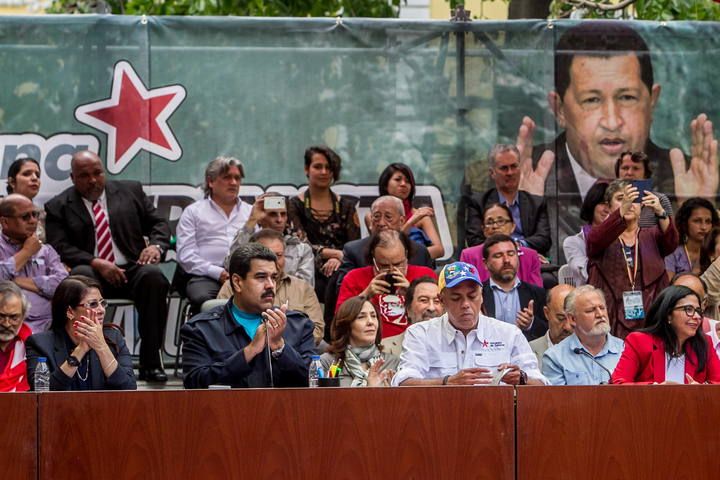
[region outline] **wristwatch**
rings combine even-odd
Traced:
[[[660,214],[657,214],[655,215],[657,219],[661,219],[661,220],[669,218],[668,217],[668,215],[666,211],[664,211]]]
[[[284,342],[283,345],[279,348],[275,350],[272,350],[271,353],[272,357],[277,359],[278,358],[281,356],[284,350],[285,346]]]
[[[159,251],[161,256],[165,253],[163,247],[157,244],[154,244],[150,246],[156,247]]]
[[[75,367],[75,368],[79,367],[81,362],[78,358],[73,355],[69,355],[66,360],[66,361],[71,367]]]
[[[520,370],[520,376],[519,385],[527,385],[527,383],[528,377],[526,372],[522,370]]]

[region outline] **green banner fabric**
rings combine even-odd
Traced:
[[[522,21],[457,23],[440,21],[94,16],[0,17],[0,149],[3,179],[13,160],[28,155],[42,162],[41,203],[69,186],[69,160],[73,150],[89,148],[100,153],[110,176],[140,180],[173,222],[185,205],[200,197],[205,165],[218,155],[232,155],[244,162],[246,176],[241,194],[249,199],[270,188],[292,195],[304,186],[303,151],[312,144],[327,144],[342,156],[342,174],[335,191],[360,197],[359,210],[363,215],[377,193],[378,174],[391,162],[404,162],[412,168],[419,186],[415,205],[433,205],[446,254],[443,258],[457,257],[465,242],[467,205],[491,186],[486,155],[495,143],[515,143],[524,117],[534,120],[535,166],[545,145],[557,154],[548,176],[530,187],[548,202],[553,243],[548,256],[562,264],[561,241],[580,229],[579,208],[585,192],[580,177],[605,178],[612,175],[611,160],[623,150],[644,149],[651,144],[654,187],[674,199],[695,192],[714,196],[718,189],[717,151],[712,152],[712,136],[691,135],[691,122],[702,112],[712,121],[720,117],[712,92],[720,81],[713,70],[720,59],[719,23],[665,23],[622,22],[647,44],[648,52],[637,51],[637,45],[624,46],[622,32],[599,33],[621,46],[606,56],[587,52],[583,79],[588,91],[578,92],[578,72],[562,97],[557,93],[556,45],[577,22]],[[649,58],[653,75],[650,86],[639,80],[638,58]],[[668,150],[674,147],[686,153],[674,166]],[[521,187],[532,179],[533,169],[526,167]]]

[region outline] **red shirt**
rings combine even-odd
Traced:
[[[395,294],[379,294],[374,296],[370,300],[378,310],[382,323],[382,338],[395,336],[404,332],[408,325],[404,304],[405,300],[403,295]],[[349,298],[361,294],[370,283],[376,275],[372,265],[352,270],[345,276],[341,284],[336,305],[335,311]],[[405,277],[410,282],[419,277],[428,276],[437,279],[435,272],[425,266],[408,265]]]
[[[0,355],[6,358],[0,358],[0,392],[25,391],[29,391],[29,385],[27,381],[27,377],[25,355],[25,347],[24,342],[32,333],[30,328],[25,324],[23,324],[14,340],[8,346],[5,352],[0,351]]]

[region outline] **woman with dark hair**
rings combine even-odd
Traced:
[[[607,217],[609,213],[609,208],[607,203],[604,198],[608,185],[607,181],[598,181],[589,189],[582,204],[580,212],[580,218],[587,223],[582,226],[578,234],[566,238],[563,243],[563,250],[573,281],[573,285],[578,286],[586,284],[588,279],[587,266],[587,259],[586,240],[589,230],[594,226],[601,224]]]
[[[675,224],[679,234],[680,244],[673,253],[665,257],[665,265],[670,279],[677,273],[688,272],[701,274],[709,267],[711,260],[707,250],[703,248],[705,239],[710,233],[713,228],[720,225],[720,221],[717,211],[711,202],[703,198],[694,197],[685,201],[679,209],[675,218]]]
[[[34,373],[39,357],[46,357],[50,375],[50,390],[132,390],[136,389],[131,357],[122,334],[116,326],[103,323],[107,303],[102,297],[99,283],[93,279],[78,275],[68,277],[59,284],[52,299],[52,323],[49,331],[32,335],[26,342],[28,379],[31,389],[34,383]]]
[[[41,184],[41,172],[38,160],[28,157],[15,160],[9,167],[7,177],[7,190],[8,194],[20,194],[32,200],[38,195]],[[41,210],[36,231],[36,235],[41,241],[45,241],[45,211]]]
[[[510,236],[515,229],[515,224],[512,218],[512,214],[508,206],[504,204],[492,203],[483,211],[483,234],[486,239],[495,234],[502,234]],[[543,280],[541,274],[541,262],[539,254],[531,248],[518,244],[518,267],[517,276],[522,281],[543,287]],[[485,265],[483,254],[483,244],[463,249],[459,261],[473,265],[477,268],[480,280],[484,282],[489,279],[490,275]]]
[[[340,376],[340,386],[368,386],[372,387],[383,386],[389,386],[395,370],[399,363],[399,357],[382,352],[381,340],[382,336],[382,329],[376,309],[372,303],[362,296],[356,296],[348,299],[341,305],[333,321],[331,329],[331,342],[329,348],[321,357],[321,362],[326,373],[332,364],[339,365],[342,369]]]
[[[646,325],[647,311],[661,291],[670,284],[665,270],[664,257],[673,252],[678,244],[677,232],[656,195],[646,190],[642,199],[637,188],[625,181],[616,180],[608,185],[605,197],[611,212],[602,223],[591,227],[586,237],[588,260],[588,283],[603,290],[606,298],[608,315],[613,335],[623,339],[631,332],[642,328]],[[657,219],[658,225],[648,228],[641,228],[639,223],[642,208],[650,209]]]
[[[402,163],[393,163],[387,166],[379,177],[379,192],[380,196],[391,195],[403,201],[406,222],[402,230],[413,240],[427,247],[428,251],[434,260],[444,255],[444,248],[433,220],[434,212],[431,207],[412,208],[416,190],[416,185],[414,175],[410,167]]]
[[[624,350],[611,378],[611,383],[621,384],[626,383],[649,384],[720,383],[720,361],[712,348],[708,347],[706,336],[702,330],[703,313],[700,306],[701,301],[697,294],[685,286],[670,286],[660,293],[648,312],[646,329],[631,333],[626,337]]]
[[[333,150],[325,146],[312,146],[307,149],[304,156],[305,172],[308,182],[308,188],[298,196],[290,199],[288,203],[288,218],[293,228],[310,243],[315,254],[315,289],[319,299],[325,299],[324,294],[328,279],[341,265],[343,257],[342,251],[346,242],[360,238],[360,227],[356,209],[357,199],[353,197],[343,197],[336,194],[331,190],[331,185],[339,179],[341,170],[341,159]]]

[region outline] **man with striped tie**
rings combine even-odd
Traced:
[[[95,152],[81,151],[74,154],[71,161],[72,186],[46,203],[46,239],[60,254],[63,262],[72,269],[71,274],[87,275],[101,281],[105,298],[132,298],[138,311],[138,327],[141,338],[140,355],[140,380],[165,382],[167,378],[162,366],[160,351],[167,315],[167,296],[169,283],[157,265],[169,246],[170,232],[168,222],[158,215],[152,202],[145,194],[139,182],[106,180],[103,164]]]

